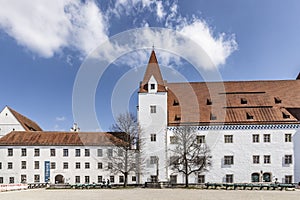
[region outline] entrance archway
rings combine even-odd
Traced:
[[[264,173],[263,174],[263,181],[266,182],[271,182],[271,173],[267,172],[266,172]]]
[[[253,173],[251,176],[251,181],[254,182],[259,182],[260,180],[260,174],[258,173]]]
[[[63,176],[59,174],[60,175],[56,175],[55,178],[55,184],[63,184],[64,182],[64,177]]]

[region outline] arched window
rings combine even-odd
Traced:
[[[267,172],[266,172],[264,173],[263,174],[263,181],[266,182],[271,182],[271,173]]]
[[[251,181],[254,182],[259,182],[260,180],[260,174],[258,173],[252,173],[251,177]]]

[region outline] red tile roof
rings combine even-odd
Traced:
[[[252,124],[285,123],[298,123],[296,116],[300,109],[300,94],[300,80],[277,80],[273,81],[246,81],[224,82],[211,82],[207,83],[203,82],[191,83],[168,83],[168,125],[178,125],[184,123],[206,124],[211,123],[240,124]],[[253,119],[247,119],[247,114],[253,116]],[[208,98],[212,105],[207,105]],[[179,102],[179,105],[174,105],[174,102]],[[297,111],[296,113],[291,113],[290,110]],[[211,115],[215,116],[215,119],[211,119]]]
[[[164,81],[162,77],[161,73],[156,56],[154,50],[152,50],[151,54],[146,71],[144,75],[143,81],[141,82],[140,91],[138,92],[147,92],[148,90],[148,83],[152,75],[156,80],[158,85],[158,92],[165,92],[166,90]]]
[[[14,131],[0,138],[0,146],[10,146],[8,145],[17,146],[106,146],[119,145],[125,142],[118,138],[107,132],[60,132],[38,131]]]
[[[11,108],[7,106],[7,107],[10,111],[15,117],[23,127],[26,131],[42,131],[42,130],[37,123],[33,121],[21,114]]]

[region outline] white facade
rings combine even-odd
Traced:
[[[0,138],[12,131],[25,131],[24,127],[23,127],[13,114],[11,112],[8,108],[7,105],[2,111],[0,114]]]
[[[17,183],[25,182],[28,183],[46,183],[44,182],[54,183],[61,182],[73,184],[78,183],[100,183],[104,180],[109,179],[111,184],[123,184],[124,178],[122,174],[112,174],[108,168],[108,149],[113,149],[113,147],[107,146],[42,146],[0,146],[0,184]],[[45,162],[50,161],[50,179],[45,181]],[[128,177],[128,184],[136,184],[136,177],[135,173],[130,173]],[[76,155],[76,151],[80,151],[80,155]],[[98,151],[102,151],[102,154],[98,155]],[[9,150],[13,152],[11,156]],[[39,155],[35,152],[39,150]],[[23,154],[25,150],[27,154]],[[56,154],[52,154],[54,150]]]
[[[166,138],[167,126],[167,92],[157,92],[158,85],[154,77],[152,76],[149,81],[148,88],[149,93],[139,93],[138,100],[138,119],[142,129],[143,155],[145,158],[145,168],[143,173],[142,171],[142,182],[147,182],[151,181],[151,177],[154,177],[158,175],[158,181],[166,181],[168,177],[167,176],[167,162],[166,158],[167,154],[166,148],[167,148]],[[157,156],[158,160],[152,160]],[[151,84],[153,84],[153,88],[151,90]]]
[[[272,125],[265,126],[259,125],[247,125],[247,129],[244,129],[246,126],[195,127],[198,130],[196,134],[205,136],[206,143],[210,147],[212,159],[212,165],[209,170],[209,171],[202,173],[205,182],[224,183],[226,182],[226,175],[232,175],[233,182],[240,183],[246,183],[253,182],[252,178],[252,174],[256,173],[259,174],[260,178],[259,182],[278,182],[285,183],[287,178],[291,177],[293,182],[300,182],[299,170],[299,155],[294,152],[294,148],[299,146],[299,140],[297,140],[298,133],[296,131],[297,126],[293,125],[284,125],[280,126]],[[170,144],[170,138],[173,134],[173,130],[177,127],[168,127],[168,146],[170,150],[175,144]],[[184,178],[182,174],[179,174],[170,170],[168,175],[177,175],[177,179],[178,183],[184,183]],[[199,183],[198,174],[189,176],[189,183]],[[224,163],[224,156],[233,156],[233,164],[228,165]],[[225,136],[232,136],[232,143],[225,143]],[[291,164],[286,164],[285,156],[292,156]],[[263,174],[270,174],[270,180],[263,180]],[[253,142],[254,135],[259,135],[259,139],[258,142]],[[258,156],[258,163],[254,163],[253,156]],[[290,133],[291,135],[291,141],[286,139]],[[271,141],[266,140],[269,136]],[[171,156],[171,152],[169,152],[169,157]]]

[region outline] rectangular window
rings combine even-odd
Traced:
[[[271,156],[269,155],[264,155],[264,164],[270,164],[271,162]]]
[[[285,178],[285,182],[286,184],[290,184],[293,183],[292,176],[293,175],[286,175]]]
[[[114,183],[114,176],[110,176],[110,182],[113,183]]]
[[[13,184],[14,182],[14,177],[9,177],[9,184]]]
[[[52,157],[56,155],[55,149],[50,149],[50,156],[52,156]]]
[[[80,183],[80,176],[75,176],[75,183]]]
[[[118,149],[118,155],[119,157],[123,156],[123,150],[122,149]]]
[[[264,142],[266,143],[270,143],[271,141],[270,134],[265,134],[263,135],[264,137]]]
[[[172,184],[176,184],[177,182],[177,175],[170,175],[170,183]]]
[[[85,162],[85,169],[90,169],[90,163],[89,162]]]
[[[8,162],[8,166],[7,169],[13,169],[13,163],[12,162]]]
[[[119,176],[119,183],[124,183],[124,176]]]
[[[109,162],[108,165],[108,169],[112,169],[113,168],[113,164]]]
[[[52,169],[56,169],[56,163],[55,162],[51,162],[50,165],[51,170]]]
[[[108,150],[107,154],[108,152],[108,157],[112,157],[113,155],[113,150],[112,149],[108,149]]]
[[[198,135],[197,137],[196,135],[197,144],[200,144],[205,143],[205,135]]]
[[[198,175],[198,183],[201,184],[205,183],[205,175]]]
[[[34,156],[36,157],[40,156],[40,149],[34,149]]]
[[[150,135],[151,137],[150,138],[151,142],[155,142],[156,140],[156,134],[152,134]]]
[[[253,134],[252,137],[253,143],[259,143],[259,134]]]
[[[150,164],[156,164],[158,160],[157,156],[150,156]]]
[[[170,159],[170,164],[175,165],[177,165],[179,162],[179,157],[177,156],[171,156]]]
[[[0,169],[2,169],[2,163],[0,161]]]
[[[285,155],[284,160],[285,160],[285,164],[292,164],[293,163],[292,160],[292,155]]]
[[[234,163],[234,157],[232,156],[224,156],[224,165],[233,165]]]
[[[260,156],[258,155],[253,155],[253,164],[259,164],[260,162]]]
[[[63,157],[68,157],[69,153],[68,149],[63,149]]]
[[[98,183],[102,183],[103,179],[102,181],[102,176],[98,176],[98,180],[97,178],[98,182]]]
[[[170,136],[170,143],[172,144],[176,144],[177,142],[177,137],[175,136]]]
[[[80,169],[80,162],[76,162],[75,164],[75,168],[78,169]]]
[[[215,114],[211,113],[210,114],[210,120],[217,120],[217,116]]]
[[[80,157],[81,156],[81,152],[80,149],[75,149],[75,157]]]
[[[90,149],[85,149],[85,156],[88,157],[90,156]]]
[[[151,178],[151,182],[158,182],[158,179],[156,175],[151,175],[150,178]]]
[[[26,161],[21,161],[21,169],[26,169]]]
[[[98,162],[98,169],[102,169],[103,167],[103,166],[102,162]]]
[[[39,161],[34,161],[34,169],[39,169]]]
[[[10,148],[8,150],[8,156],[13,156],[13,150],[14,149]]]
[[[292,134],[285,134],[285,142],[292,142]]]
[[[85,176],[85,183],[90,183],[90,177],[89,176]]]
[[[27,177],[25,174],[22,174],[21,177],[21,183],[26,183]]]
[[[64,162],[63,165],[63,169],[68,169],[68,162]]]
[[[136,182],[136,176],[132,176],[132,182]]]
[[[224,142],[227,143],[233,143],[233,135],[224,135]]]
[[[35,183],[39,183],[40,181],[40,175],[34,175],[34,181]]]
[[[0,177],[0,184],[3,184],[3,177]]]
[[[21,156],[27,156],[27,150],[24,148],[22,148],[21,151]]]
[[[150,84],[151,91],[152,90],[156,89],[155,88],[155,84]]]
[[[98,157],[102,157],[103,155],[103,150],[101,149],[97,149],[97,155]]]
[[[156,106],[155,105],[151,105],[150,108],[150,113],[156,113]]]
[[[226,183],[233,183],[233,174],[227,174],[226,177]]]

